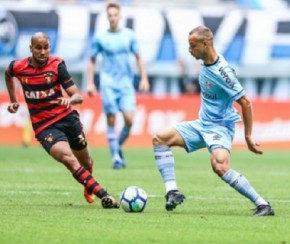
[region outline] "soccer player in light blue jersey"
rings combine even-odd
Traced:
[[[87,90],[89,95],[93,95],[96,90],[94,79],[94,69],[96,61],[96,55],[102,54],[102,66],[100,72],[100,84],[99,88],[102,102],[103,110],[106,115],[107,121],[107,130],[106,134],[111,154],[114,169],[119,169],[125,167],[125,162],[121,147],[129,135],[133,122],[134,114],[136,103],[136,96],[133,81],[134,76],[133,71],[130,65],[130,55],[135,56],[141,79],[139,83],[139,91],[148,91],[150,88],[144,64],[139,52],[139,46],[135,35],[133,31],[127,28],[119,28],[120,12],[120,6],[114,2],[107,5],[107,17],[109,22],[110,28],[103,33],[97,35],[93,40],[91,56],[88,67],[88,81]],[[118,137],[115,130],[116,115],[120,110],[124,119],[124,125]]]
[[[245,91],[239,82],[234,71],[223,57],[216,52],[213,43],[213,34],[211,30],[204,26],[199,26],[190,31],[188,40],[189,42],[189,51],[192,56],[203,61],[199,77],[199,82],[201,89],[201,105],[198,119],[191,121],[185,121],[160,131],[153,136],[153,143],[155,160],[164,182],[166,190],[166,209],[170,211],[183,202],[186,196],[179,192],[177,185],[174,166],[175,162],[171,149],[172,145],[182,147],[189,153],[202,148],[207,148],[211,155],[211,165],[214,172],[224,181],[255,204],[256,208],[254,212],[254,216],[269,216],[274,215],[274,211],[269,203],[260,196],[244,176],[230,167],[230,153],[235,131],[235,123],[241,120],[240,115],[234,107],[232,103],[236,102],[240,105],[245,129],[245,139],[249,150],[257,154],[262,154],[258,144],[253,141],[251,136],[253,123],[253,115],[251,102],[247,97]]]

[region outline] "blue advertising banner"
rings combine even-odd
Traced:
[[[290,76],[290,69],[286,68],[290,63],[290,10],[273,11],[261,10],[244,10],[235,8],[229,9],[212,8],[200,9],[161,9],[124,6],[122,10],[122,25],[134,29],[140,42],[142,55],[152,72],[162,73],[162,63],[175,62],[180,59],[191,66],[192,58],[188,53],[188,45],[187,41],[188,33],[191,29],[199,25],[207,25],[214,31],[216,49],[226,57],[240,72],[241,76],[246,76],[246,72],[252,76]],[[37,7],[20,3],[12,3],[0,6],[0,69],[6,64],[6,59],[16,58],[29,55],[29,44],[31,35],[37,31],[45,31],[50,35],[52,46],[52,54],[61,56],[71,65],[72,69],[81,70],[88,55],[92,36],[97,32],[105,30],[108,26],[104,5],[98,4],[92,5],[78,4],[70,4],[54,5],[47,3],[38,3]],[[150,67],[157,64],[156,69]]]

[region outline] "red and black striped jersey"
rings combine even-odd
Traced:
[[[28,108],[33,128],[36,134],[37,134],[50,125],[58,121],[72,112],[72,108],[56,104],[51,104],[50,101],[63,96],[62,89],[66,89],[73,85],[74,85],[73,81],[67,70],[64,60],[60,58],[50,56],[47,63],[44,67],[37,68],[31,65],[30,57],[12,61],[9,66],[8,71],[10,76],[18,78],[22,86],[24,95]]]

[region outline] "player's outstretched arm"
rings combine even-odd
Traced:
[[[94,81],[94,75],[95,71],[94,69],[96,61],[96,59],[94,58],[90,58],[88,62],[88,66],[87,83],[87,94],[90,96],[94,96],[95,92],[96,94],[96,89]]]
[[[259,148],[260,145],[254,142],[251,137],[252,136],[253,118],[253,114],[251,101],[245,96],[244,96],[237,100],[237,101],[239,105],[240,105],[242,109],[242,113],[245,130],[245,139],[249,150],[257,154],[261,154],[263,153]]]
[[[83,103],[83,98],[77,86],[75,85],[73,85],[66,89],[67,94],[70,96],[70,104],[73,105],[79,104]]]
[[[79,90],[76,85],[73,85],[66,89],[66,93],[70,96],[68,97],[60,97],[54,100],[50,101],[51,104],[56,104],[64,106],[69,107],[72,105],[80,104],[83,102],[83,98],[79,91]]]
[[[150,86],[146,70],[145,65],[140,55],[139,54],[135,54],[138,68],[139,68],[139,70],[141,78],[139,85],[139,90],[142,91],[146,92],[149,91],[150,87]]]
[[[19,107],[19,103],[17,102],[16,95],[16,88],[15,81],[14,81],[12,76],[9,73],[7,68],[5,71],[5,80],[7,89],[10,99],[10,104],[8,106],[7,110],[11,113],[16,113]]]

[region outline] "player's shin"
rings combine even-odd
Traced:
[[[114,127],[110,126],[108,126],[107,131],[107,138],[110,150],[113,160],[119,160],[118,155],[119,157],[119,145],[115,132]]]
[[[263,204],[267,205],[268,203],[262,198],[259,195],[249,182],[244,176],[232,169],[229,169],[221,178],[232,187],[241,194],[248,198],[251,201],[257,206]]]
[[[126,140],[128,137],[130,133],[131,127],[129,127],[125,125],[122,129],[119,137],[119,144],[120,146],[123,145],[123,144]]]
[[[154,146],[154,155],[157,166],[158,169],[160,173],[165,184],[166,192],[170,191],[171,190],[177,190],[176,179],[175,175],[174,162],[174,158],[171,150],[170,147],[162,145],[156,145],[158,146]]]
[[[103,188],[94,178],[88,170],[87,170],[82,166],[73,173],[74,178],[80,183],[85,186],[88,193],[91,194],[93,193],[94,194],[100,199],[109,194],[103,189]]]

